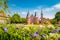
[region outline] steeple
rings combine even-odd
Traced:
[[[36,11],[35,13],[35,18],[36,16]]]
[[[34,14],[30,15],[33,16],[33,15]]]
[[[26,17],[27,19],[29,16],[29,10]]]
[[[43,18],[43,14],[41,9],[41,18]]]
[[[41,9],[41,25],[43,22],[43,14]]]

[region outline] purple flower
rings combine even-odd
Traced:
[[[16,28],[17,31],[19,28]]]
[[[8,28],[4,28],[4,31],[7,32],[8,30]]]
[[[38,32],[37,31],[34,35],[34,36],[38,36]]]
[[[30,36],[32,39],[34,37],[31,33]]]
[[[57,39],[60,40],[60,38]]]
[[[41,35],[43,36],[41,37],[46,38],[46,35],[44,34]]]
[[[53,30],[53,34],[54,33],[60,32],[60,28]]]

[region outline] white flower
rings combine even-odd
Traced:
[[[58,34],[56,33],[49,33],[50,38],[51,37],[58,36]]]
[[[48,25],[47,28],[51,28],[55,29],[54,25]]]
[[[45,28],[46,27],[42,25],[38,26],[41,28]]]

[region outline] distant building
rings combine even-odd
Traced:
[[[39,17],[36,17],[36,11],[34,17],[32,13],[32,15],[29,14],[29,10],[26,17],[26,23],[29,24],[37,24],[41,23],[42,24],[46,22],[46,23],[50,24],[51,23],[49,19],[47,19],[43,18],[43,14],[41,10],[41,16],[39,20]]]
[[[43,14],[41,9],[41,15],[40,19],[42,20],[39,20],[41,24],[46,23],[51,24],[51,22],[49,18],[47,18],[47,19],[43,17]]]
[[[39,22],[38,17],[36,17],[36,13],[35,11],[35,16],[33,16],[33,13],[30,17],[29,13],[29,11],[26,18],[27,25],[28,24],[38,24]]]
[[[5,14],[1,12],[0,13],[0,23],[4,24],[9,21],[6,20],[10,19],[8,18],[10,17]]]
[[[48,19],[44,18],[43,17],[43,22],[41,23],[46,23],[51,24],[51,23],[50,19],[46,18]]]

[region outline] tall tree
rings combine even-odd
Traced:
[[[20,18],[20,23],[26,23],[26,18]]]
[[[60,21],[60,11],[55,14],[55,19],[57,19],[57,21]]]
[[[57,19],[57,23],[60,24],[60,11],[55,14],[55,19]]]
[[[18,14],[14,14],[11,18],[11,23],[19,23],[20,21],[20,15]]]
[[[0,10],[4,10],[5,12],[9,12],[8,5],[9,4],[7,4],[9,0],[0,0],[0,7],[1,9]]]

